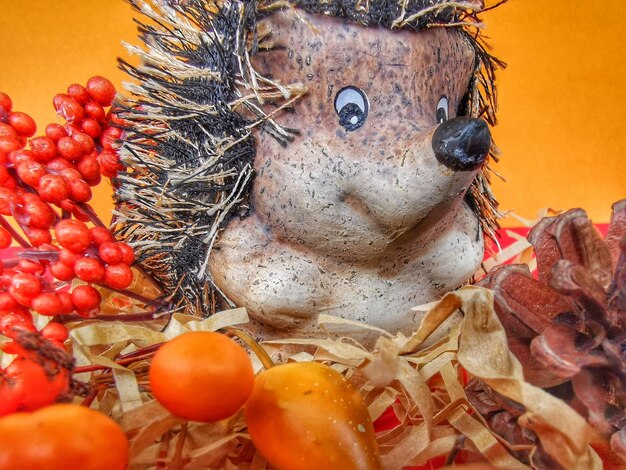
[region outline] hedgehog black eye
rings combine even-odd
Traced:
[[[348,131],[353,131],[362,127],[367,117],[369,109],[369,104],[366,94],[359,88],[352,86],[347,86],[338,91],[335,97],[334,106],[339,118],[339,124]]]
[[[437,105],[436,114],[436,118],[438,125],[448,120],[448,99],[444,94],[440,99]]]

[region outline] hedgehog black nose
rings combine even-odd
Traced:
[[[441,123],[433,134],[432,145],[437,160],[447,167],[456,171],[469,171],[478,169],[484,162],[488,154],[491,143],[491,136],[487,124],[481,119],[462,117],[457,117]]]

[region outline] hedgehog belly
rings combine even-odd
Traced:
[[[433,229],[430,237],[408,240],[401,251],[397,245],[376,263],[350,264],[317,254],[315,247],[294,247],[272,237],[271,231],[265,230],[255,214],[241,220],[232,220],[221,236],[210,261],[210,268],[214,283],[235,305],[246,307],[253,319],[251,330],[263,339],[290,336],[327,336],[328,332],[319,328],[318,315],[325,314],[365,323],[391,332],[409,334],[419,326],[423,314],[410,308],[434,300],[449,290],[458,287],[468,280],[480,265],[483,252],[483,240],[476,217],[467,206],[463,205],[453,222],[443,230]],[[347,327],[336,333],[347,334],[364,343],[372,343],[378,335]],[[394,260],[394,253],[403,253]]]

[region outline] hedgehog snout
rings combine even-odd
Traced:
[[[441,123],[432,136],[432,147],[437,160],[442,164],[455,171],[472,171],[481,167],[485,161],[491,145],[491,137],[489,129],[485,121],[481,119],[464,117],[457,117]]]

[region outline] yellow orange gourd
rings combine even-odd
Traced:
[[[251,396],[245,406],[245,415],[252,440],[259,451],[271,464],[281,470],[334,469],[381,469],[381,465],[371,418],[361,395],[343,376],[328,366],[318,363],[291,363],[273,367],[257,375]]]

